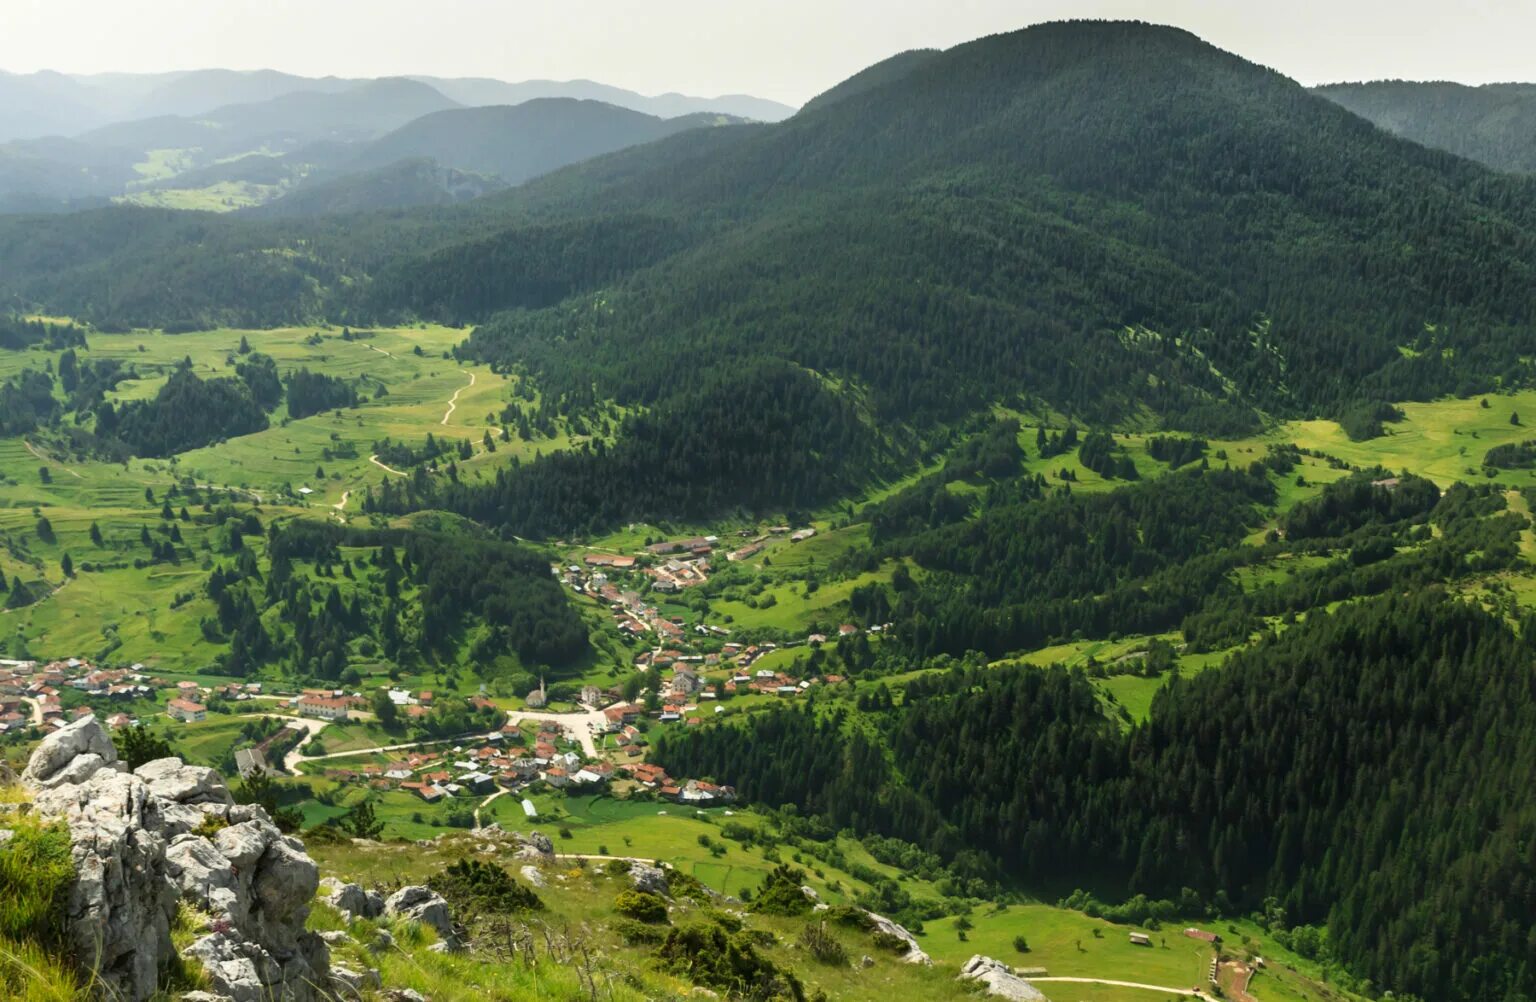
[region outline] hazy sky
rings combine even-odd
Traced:
[[[1466,81],[1536,80],[1536,0],[953,0],[0,0],[0,68],[20,72],[49,68],[70,72],[269,67],[307,75],[375,76],[407,73],[504,78],[591,78],[649,93],[673,90],[705,95],[744,92],[798,104],[871,62],[907,48],[949,46],[974,37],[1065,17],[1136,18],[1182,26],[1221,46],[1309,83],[1388,77]]]

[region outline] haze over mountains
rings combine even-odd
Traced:
[[[1321,93],[1182,30],[1133,22],[1062,22],[894,56],[855,74],[779,122],[710,109],[665,117],[576,94],[478,106],[512,85],[396,78],[272,94],[282,80],[239,80],[240,101],[8,144],[0,168],[70,211],[0,215],[0,298],[12,347],[0,407],[11,441],[12,563],[47,552],[62,582],[181,564],[156,585],[190,636],[219,647],[229,676],[371,680],[413,672],[452,645],[493,682],[565,662],[601,681],[663,677],[647,632],[681,647],[773,644],[793,672],[722,721],[655,720],[659,760],[836,832],[869,830],[956,861],[941,907],[986,923],[991,886],[1135,901],[1135,924],[1177,941],[1187,915],[1231,932],[1230,957],[1257,953],[1243,927],[1281,933],[1332,982],[1323,999],[1536,999],[1535,629],[1529,521],[1536,440],[1525,439],[1536,375],[1536,179],[1393,133],[1432,133],[1426,89],[1371,104],[1348,87]],[[100,526],[70,514],[79,571],[35,501],[97,491],[78,463],[151,523],[129,537],[120,506]],[[628,572],[666,625],[632,627],[612,541],[647,560]],[[743,547],[685,587],[672,575],[704,532]],[[494,535],[533,587],[479,594]],[[1150,683],[1138,717],[1094,686],[1130,672]],[[180,78],[137,92],[135,108],[193,100]],[[859,684],[839,706],[808,690],[834,667]],[[17,611],[32,608],[41,556],[12,576]],[[1027,666],[1020,653],[1081,654],[1083,670]],[[813,621],[753,616],[817,597]],[[878,979],[886,969],[840,958],[838,974]],[[179,575],[209,574],[206,591],[183,600]],[[78,191],[142,203],[80,207]],[[575,613],[565,586],[603,600]],[[1507,136],[1482,156],[1517,163]],[[799,699],[817,709],[746,718]],[[1205,977],[1204,963],[1176,968],[1182,985]],[[163,354],[150,387],[146,342]]]
[[[385,166],[389,161],[360,147],[430,113],[563,100],[573,116],[566,122],[547,108],[537,119],[537,136],[512,118],[509,131],[479,138],[480,155],[458,163],[454,153],[465,146],[464,128],[497,128],[494,114],[453,127],[438,123],[422,132],[446,138],[451,146],[441,150],[414,145],[403,157],[429,157],[448,170],[485,173],[490,187],[519,182],[535,173],[687,127],[746,118],[777,121],[794,109],[741,95],[708,100],[672,94],[652,98],[589,81],[508,83],[483,79],[390,78],[377,80],[307,79],[269,71],[250,73],[214,70],[156,76],[67,77],[59,74],[0,75],[0,142],[0,198],[0,208],[23,210],[78,207],[113,198],[171,207],[225,210],[267,203],[310,179],[334,184],[342,172]],[[490,156],[485,151],[526,143],[532,147],[525,155]],[[607,119],[580,106],[601,101],[609,110]]]
[[[1345,83],[1315,88],[1315,92],[1392,132],[1419,143],[1458,154],[1503,171],[1536,172],[1536,84],[1515,83],[1472,86],[1447,82],[1382,81],[1369,83]]]

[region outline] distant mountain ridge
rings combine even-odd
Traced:
[[[1394,80],[1365,83],[1341,83],[1314,88],[1314,92],[1402,137],[1476,161],[1499,170],[1536,173],[1536,84],[1513,83],[1472,86],[1450,82],[1418,82]]]
[[[429,158],[463,171],[493,176],[514,185],[563,166],[709,124],[729,124],[740,120],[701,114],[664,119],[593,100],[565,98],[537,98],[518,105],[452,109],[426,115],[363,147],[348,163],[349,168],[375,168],[403,160]]]
[[[0,142],[49,136],[74,136],[111,125],[170,116],[195,117],[232,105],[257,104],[297,93],[337,94],[367,86],[377,80],[334,77],[305,77],[271,70],[243,71],[208,69],[152,74],[68,75],[51,71],[23,74],[0,73]],[[561,97],[600,101],[663,118],[710,112],[763,121],[780,121],[797,110],[782,103],[742,94],[703,97],[674,93],[651,96],[590,80],[512,82],[486,78],[449,78],[407,74],[401,78],[430,86],[454,103],[470,107],[519,103],[540,98]]]

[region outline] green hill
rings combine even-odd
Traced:
[[[1396,135],[1506,171],[1536,172],[1536,84],[1493,84],[1475,87],[1449,82],[1416,82],[1395,80],[1366,83],[1344,83],[1315,88],[1315,92]]]
[[[440,165],[429,159],[408,159],[379,168],[318,180],[301,186],[275,201],[251,210],[250,214],[267,218],[291,218],[437,205],[452,205],[502,190],[507,186],[497,179]]]
[[[594,101],[551,98],[531,100],[518,105],[447,110],[426,115],[367,145],[350,160],[350,167],[373,168],[408,159],[429,158],[454,169],[495,177],[514,185],[555,169],[641,143],[650,142],[687,129],[732,121],[722,116],[692,115],[667,120]]]

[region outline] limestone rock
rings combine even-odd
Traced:
[[[906,943],[907,949],[902,958],[906,963],[932,965],[932,960],[921,948],[913,935],[901,925],[883,916],[870,912],[866,913],[872,924],[871,931],[884,933],[897,938]]]
[[[655,866],[636,861],[631,863],[629,873],[630,881],[637,890],[666,897],[670,897],[670,885],[668,876],[664,870]]]
[[[118,759],[117,752],[105,727],[92,715],[87,715],[48,735],[33,752],[22,776],[23,783],[36,790],[83,782],[98,770],[116,766]]]
[[[1046,1002],[1046,996],[1026,980],[1017,976],[1009,966],[989,957],[974,955],[962,968],[958,979],[978,981],[986,987],[987,994],[1020,1002]]]
[[[144,780],[154,795],[181,804],[197,804],[208,803],[231,804],[233,800],[221,776],[214,769],[186,764],[176,758],[163,758],[146,763],[134,771],[134,775]]]
[[[336,946],[348,943],[351,939],[350,935],[346,932],[342,930],[327,930],[318,933],[321,940],[330,946]]]
[[[555,855],[553,843],[547,836],[540,832],[534,831],[525,836],[519,833],[514,836],[520,847],[514,854],[514,858],[542,861],[553,860]]]
[[[357,972],[343,966],[334,966],[331,970],[330,981],[332,990],[339,999],[361,999],[363,990],[379,988],[381,983],[377,970],[370,970]]]
[[[345,915],[349,920],[354,918],[371,919],[379,917],[384,912],[384,899],[378,892],[365,889],[359,885],[351,883],[344,883],[334,878],[328,878],[322,882],[322,886],[326,891],[325,900]]]
[[[432,1002],[429,998],[411,989],[393,989],[384,991],[383,996],[385,1002]]]
[[[233,804],[223,779],[214,771],[169,758],[148,763],[131,775],[119,761],[105,729],[89,715],[48,736],[33,754],[23,778],[34,791],[34,808],[41,816],[63,820],[70,829],[75,874],[67,903],[69,946],[97,977],[101,995],[123,1002],[143,1002],[157,992],[163,971],[176,954],[169,931],[180,901],[213,916],[209,932],[186,950],[206,970],[212,991],[204,994],[221,1002],[320,1002],[329,979],[329,952],[323,940],[303,928],[318,881],[318,869],[299,841],[283,835],[260,807]],[[209,838],[196,833],[210,817],[225,824]]]
[[[520,868],[520,873],[525,881],[535,888],[541,889],[546,887],[547,883],[542,872],[538,867],[531,864],[527,864]]]
[[[384,914],[417,922],[436,931],[445,947],[451,950],[458,949],[461,944],[453,924],[448,904],[442,897],[424,886],[415,885],[402,888],[385,900]]]

